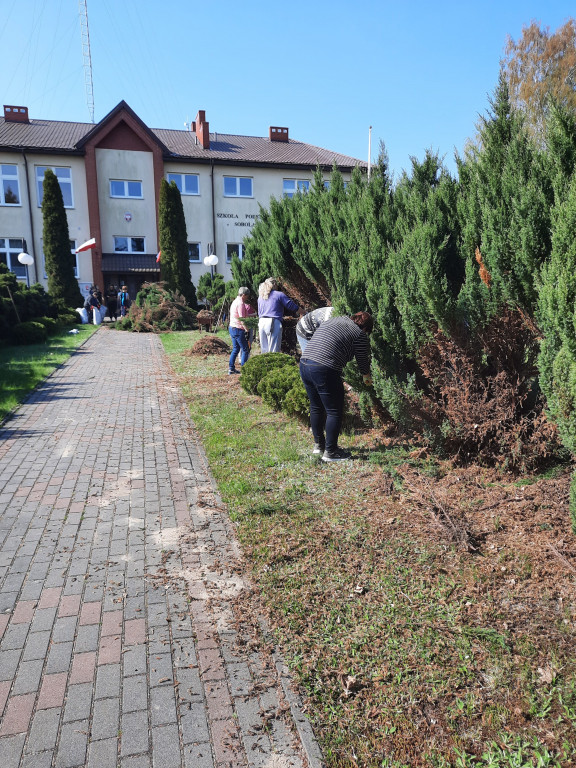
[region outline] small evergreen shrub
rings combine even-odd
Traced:
[[[289,355],[282,353],[265,353],[250,358],[242,368],[240,379],[240,383],[245,390],[252,394],[258,394],[258,385],[263,378],[274,369],[289,366],[296,368],[296,361]]]
[[[284,410],[284,403],[289,392],[298,387],[306,394],[300,376],[298,367],[290,365],[286,365],[272,370],[265,376],[260,381],[257,388],[258,393],[266,404],[277,410]]]
[[[291,389],[288,390],[284,398],[282,405],[283,412],[290,416],[294,416],[303,420],[308,421],[309,417],[309,400],[303,383],[299,375]]]
[[[46,330],[47,336],[51,336],[56,334],[59,329],[59,325],[58,321],[53,318],[47,317],[40,317],[32,319],[33,321],[41,324]]]
[[[27,322],[16,324],[13,329],[13,342],[20,345],[41,343],[46,341],[47,335],[46,329],[41,323],[33,321],[27,321]]]
[[[68,312],[64,312],[59,314],[57,320],[60,325],[61,326],[65,327],[79,324],[80,320],[78,313]]]

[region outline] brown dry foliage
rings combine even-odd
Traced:
[[[499,466],[521,471],[543,466],[559,453],[560,447],[556,427],[545,418],[543,399],[537,391],[536,359],[538,348],[536,329],[517,311],[507,310],[474,337],[449,338],[437,329],[432,341],[422,349],[419,361],[423,373],[431,386],[424,398],[410,400],[410,408],[417,431],[441,443],[448,455],[461,462],[476,461],[486,466]]]

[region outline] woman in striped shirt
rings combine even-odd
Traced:
[[[345,316],[328,319],[319,326],[308,343],[300,363],[300,372],[310,403],[310,420],[315,443],[313,453],[322,455],[322,461],[329,462],[351,459],[351,454],[337,447],[342,421],[344,402],[344,390],[341,373],[345,365],[355,358],[366,385],[371,385],[370,366],[371,359],[368,335],[372,331],[373,323],[372,316],[366,312],[360,312],[349,317]]]

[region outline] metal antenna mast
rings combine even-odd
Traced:
[[[85,87],[87,103],[90,116],[90,121],[94,124],[94,96],[93,91],[92,68],[90,42],[88,22],[87,0],[79,0],[79,10],[81,26],[82,49],[84,64]]]

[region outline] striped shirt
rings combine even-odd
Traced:
[[[322,307],[308,313],[302,317],[300,319],[296,326],[296,333],[301,337],[310,340],[312,336],[321,324],[330,318],[333,312],[333,307]]]
[[[345,365],[355,357],[357,361],[361,374],[370,374],[370,348],[368,336],[347,316],[343,316],[330,319],[320,325],[307,345],[303,357],[304,358],[341,372]]]

